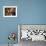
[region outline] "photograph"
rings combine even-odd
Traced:
[[[3,6],[3,17],[17,17],[17,6]]]
[[[35,42],[38,43],[41,42],[39,43],[44,42],[46,41],[46,25],[42,24],[44,25],[40,24],[18,24],[18,41],[20,46],[28,46],[26,45],[30,46],[33,45],[31,44]]]

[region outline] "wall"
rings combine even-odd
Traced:
[[[11,5],[16,6],[18,6],[18,0],[0,0],[0,44],[7,44],[9,42],[8,37],[9,33],[12,32],[16,32],[16,36],[18,34],[17,31],[18,33],[17,28],[18,18],[14,18],[10,17],[12,18],[7,18],[3,17],[3,6],[13,6]],[[18,39],[17,37],[15,43],[19,43],[18,42],[17,38]]]
[[[19,24],[46,24],[46,0],[0,0],[0,44],[7,44],[8,42],[7,35],[8,37],[9,32],[16,32],[16,35],[18,31],[17,26]],[[10,6],[15,5],[19,8],[17,10],[18,12],[17,13],[18,17],[16,18],[4,18],[3,15],[3,6],[7,6],[5,5],[12,5]],[[18,43],[18,42],[16,38],[16,43]]]

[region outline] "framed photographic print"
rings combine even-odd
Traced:
[[[25,40],[38,41],[46,41],[46,25],[44,24],[19,24],[18,27],[18,42],[21,42],[23,40],[24,41]]]
[[[17,6],[3,6],[3,17],[17,17]]]

